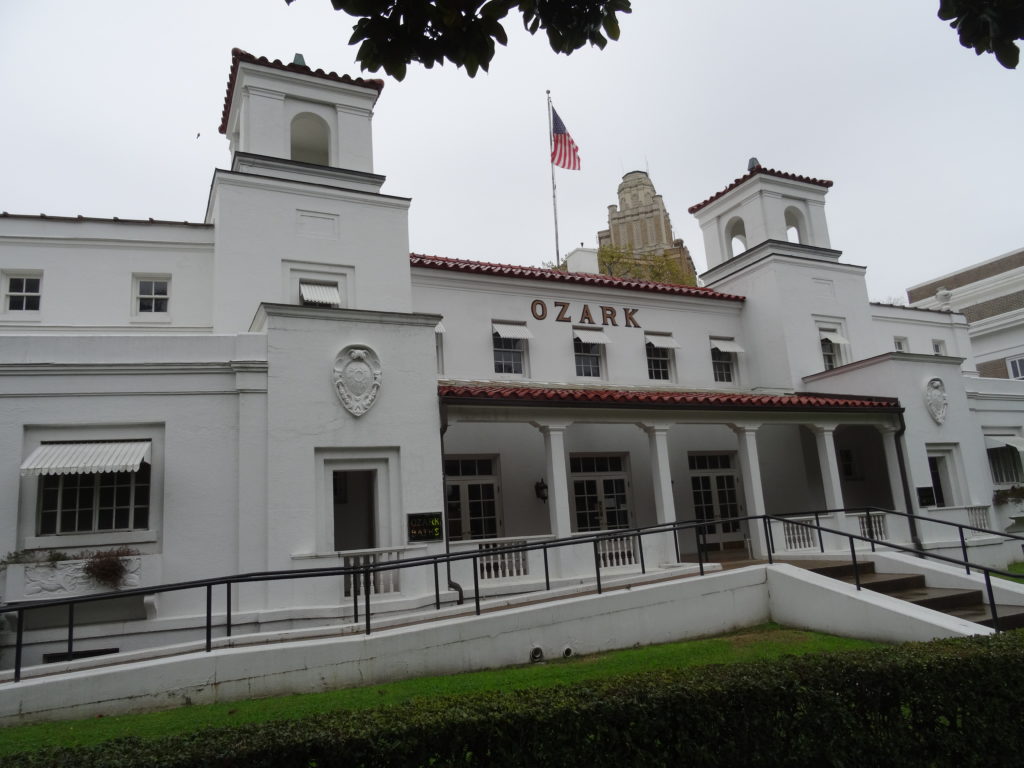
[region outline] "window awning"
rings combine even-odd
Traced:
[[[848,339],[836,332],[832,331],[819,331],[819,335],[822,340],[828,341],[834,344],[847,345],[849,344]]]
[[[336,307],[340,307],[341,303],[340,291],[337,284],[329,284],[300,281],[300,295],[303,303],[317,305]]]
[[[744,348],[733,340],[717,339],[711,339],[710,344],[711,348],[717,349],[721,352],[732,353],[741,353],[745,352]]]
[[[530,339],[534,338],[530,330],[524,325],[509,323],[492,322],[492,331],[501,338],[518,339]]]
[[[22,476],[105,473],[110,472],[136,472],[143,462],[149,462],[151,457],[151,441],[111,441],[106,442],[49,443],[40,445],[22,464],[20,470]]]
[[[1010,447],[1024,452],[1024,437],[1004,435],[985,435],[986,448],[993,448]]]
[[[656,348],[676,349],[680,348],[680,346],[671,335],[645,334],[645,341]]]
[[[573,332],[574,338],[584,343],[607,345],[611,342],[602,330],[582,329],[573,328]]]

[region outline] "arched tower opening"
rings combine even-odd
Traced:
[[[733,217],[726,226],[725,233],[729,249],[729,257],[732,258],[744,252],[747,248],[747,236],[743,219],[738,217]]]
[[[807,243],[807,236],[806,223],[802,212],[797,208],[793,206],[789,206],[784,211],[787,241],[795,243]]]
[[[291,147],[290,156],[292,160],[319,165],[330,165],[330,129],[326,121],[317,115],[306,111],[295,116],[291,122]]]

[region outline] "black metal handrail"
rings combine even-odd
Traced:
[[[359,623],[359,586],[363,588],[365,632],[371,634],[371,581],[373,576],[382,572],[420,567],[433,567],[435,608],[441,609],[439,566],[469,559],[473,566],[475,614],[480,615],[479,559],[519,552],[542,551],[545,575],[545,590],[551,590],[548,550],[589,544],[593,547],[597,593],[602,594],[600,543],[612,539],[635,538],[642,573],[647,573],[642,537],[662,533],[673,533],[676,561],[680,561],[679,533],[693,530],[696,543],[699,574],[704,576],[708,531],[715,526],[724,523],[752,522],[763,526],[769,562],[773,562],[775,551],[771,520],[815,529],[823,552],[822,532],[848,537],[852,553],[855,540],[870,542],[873,551],[878,544],[891,548],[937,559],[985,572],[994,619],[995,611],[989,573],[1013,576],[1009,573],[968,562],[963,528],[1023,540],[1021,536],[874,507],[842,510],[822,510],[781,515],[756,515],[722,519],[671,522],[648,526],[610,530],[565,538],[495,547],[486,551],[454,552],[427,555],[390,562],[355,565],[254,572],[101,593],[12,604],[0,605],[0,614],[16,613],[14,682],[21,680],[24,620],[28,611],[65,606],[68,610],[67,656],[71,658],[74,648],[75,605],[136,596],[146,596],[202,588],[205,593],[205,651],[212,651],[214,587],[225,586],[225,629],[227,638],[232,635],[232,586],[239,584],[337,576],[352,577],[353,621]],[[820,526],[820,516],[836,512],[855,513],[859,511],[901,515],[959,527],[964,557],[962,561],[877,539]],[[792,519],[800,516],[815,516],[815,525]]]
[[[991,578],[992,574],[1018,579],[1020,575],[1004,570],[969,562],[966,556],[966,547],[964,543],[963,528],[990,533],[1013,539],[1024,539],[1024,537],[932,518],[916,518],[960,527],[960,539],[965,559],[960,560],[913,547],[909,547],[873,537],[868,537],[822,526],[792,519],[795,515],[765,515],[766,520],[776,520],[791,525],[797,525],[817,530],[820,543],[822,532],[848,538],[856,589],[861,591],[860,575],[854,542],[858,540],[870,543],[872,552],[876,552],[876,545],[926,558],[930,558],[964,567],[968,576],[973,568],[984,573],[988,605],[992,616],[993,628],[997,633],[1001,631]],[[905,513],[877,508],[865,508],[876,512],[910,516]],[[769,563],[773,562],[774,545],[769,543]],[[825,551],[822,544],[821,552]]]

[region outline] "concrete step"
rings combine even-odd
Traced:
[[[982,590],[924,587],[888,592],[892,596],[928,608],[945,612],[949,612],[956,609],[976,607],[982,604]]]
[[[994,626],[990,609],[986,603],[980,603],[974,606],[950,609],[945,612],[951,615],[969,621],[991,627]],[[996,611],[999,621],[1000,630],[1018,629],[1024,627],[1024,607],[1020,606],[1001,605],[997,604]]]
[[[926,587],[924,575],[917,574],[867,573],[860,576],[860,582],[862,587],[878,592],[889,594],[901,591],[915,589],[921,589]],[[852,576],[844,580],[854,583]]]
[[[852,561],[823,561],[806,560],[802,561],[789,561],[793,564],[831,578],[853,581],[855,571]],[[875,573],[874,562],[858,562],[856,570],[861,574],[862,580],[866,575]]]

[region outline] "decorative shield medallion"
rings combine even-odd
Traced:
[[[944,421],[946,416],[948,405],[948,400],[943,381],[939,378],[932,378],[927,383],[925,387],[925,402],[929,413],[935,422],[941,425]]]
[[[352,345],[343,349],[337,356],[333,369],[333,381],[335,390],[344,408],[357,417],[367,412],[374,403],[381,385],[382,372],[378,356],[371,348],[361,345]]]

